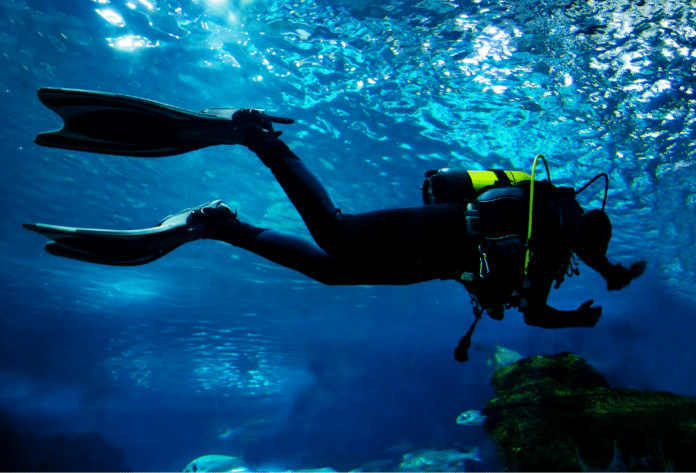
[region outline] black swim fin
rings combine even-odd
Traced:
[[[218,144],[240,144],[251,126],[273,131],[271,122],[289,124],[295,122],[290,119],[269,116],[259,111],[249,114],[234,116],[238,109],[230,108],[213,108],[195,112],[149,100],[125,95],[81,90],[53,88],[40,88],[37,95],[41,102],[63,118],[64,126],[60,130],[38,134],[33,141],[38,144],[44,146],[105,154],[141,157],[158,157],[176,155]]]
[[[23,224],[24,228],[45,236],[51,240],[46,244],[45,249],[50,254],[99,264],[119,266],[133,266],[148,263],[165,255],[185,243],[200,239],[205,225],[211,221],[237,217],[225,204],[218,200],[191,209],[187,209],[166,218],[155,227],[136,230],[112,230],[77,228],[63,226],[42,224]]]

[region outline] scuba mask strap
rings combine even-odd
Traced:
[[[591,180],[578,190],[575,193],[576,197],[580,193],[586,189],[597,180],[601,177],[605,177],[605,189],[602,207],[602,211],[606,210],[605,209],[607,199],[609,184],[608,174],[603,172],[595,176]]]
[[[543,160],[546,169],[546,173],[550,184],[551,182],[550,173],[548,164],[544,156],[538,153],[533,162],[530,186],[529,212],[528,223],[528,227],[526,243],[524,274],[524,283],[526,287],[527,281],[528,267],[530,256],[530,251],[529,242],[532,232],[532,217],[535,174],[536,167],[539,157]]]

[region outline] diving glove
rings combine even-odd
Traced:
[[[572,317],[574,319],[569,326],[580,327],[594,327],[599,320],[602,314],[602,307],[598,306],[592,307],[594,300],[589,300],[582,304],[574,313]]]
[[[639,261],[631,264],[630,268],[627,268],[620,264],[612,265],[610,270],[604,275],[607,282],[607,290],[619,290],[629,285],[632,280],[637,278],[645,272],[647,265],[646,261]]]

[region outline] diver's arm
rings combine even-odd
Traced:
[[[520,310],[524,313],[524,319],[526,324],[544,328],[592,327],[596,324],[601,316],[602,309],[601,306],[591,307],[594,301],[590,300],[581,305],[577,310],[567,311],[559,310],[548,306],[545,302],[541,303],[530,302],[524,309],[520,306]]]
[[[547,300],[554,278],[554,272],[548,267],[543,271],[537,266],[537,271],[530,271],[527,287],[523,292],[519,305],[519,309],[524,315],[525,324],[546,328],[592,327],[598,322],[602,311],[601,307],[591,307],[593,300],[587,301],[576,310],[566,311],[553,308],[547,305]]]
[[[573,250],[583,262],[596,271],[606,280],[608,290],[616,290],[624,288],[634,279],[643,274],[647,265],[645,261],[634,262],[628,269],[620,264],[611,264],[606,256],[606,247],[602,248],[590,246],[585,243],[581,226],[581,218],[583,211],[572,194],[563,196],[557,200],[557,205],[560,212],[562,224],[572,244]]]
[[[629,285],[632,280],[643,274],[647,266],[646,261],[640,261],[632,263],[628,269],[621,264],[611,264],[605,255],[589,255],[578,252],[580,259],[590,267],[599,273],[606,281],[608,290],[619,290]]]

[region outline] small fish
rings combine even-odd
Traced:
[[[486,420],[486,416],[481,415],[481,411],[477,410],[468,410],[459,415],[456,420],[456,423],[462,425],[475,426],[479,426],[483,424]]]
[[[479,447],[475,447],[468,452],[460,452],[456,450],[445,450],[441,451],[433,450],[426,450],[414,452],[404,455],[399,469],[410,471],[446,471],[450,469],[455,465],[467,460],[482,461],[479,456]]]
[[[246,472],[253,471],[240,459],[241,458],[221,455],[207,455],[198,458],[190,463],[184,468],[183,472]]]
[[[518,352],[508,349],[496,344],[495,347],[495,352],[477,343],[475,345],[476,349],[481,350],[487,353],[489,357],[487,361],[487,366],[493,366],[495,370],[501,367],[510,365],[523,358]]]

